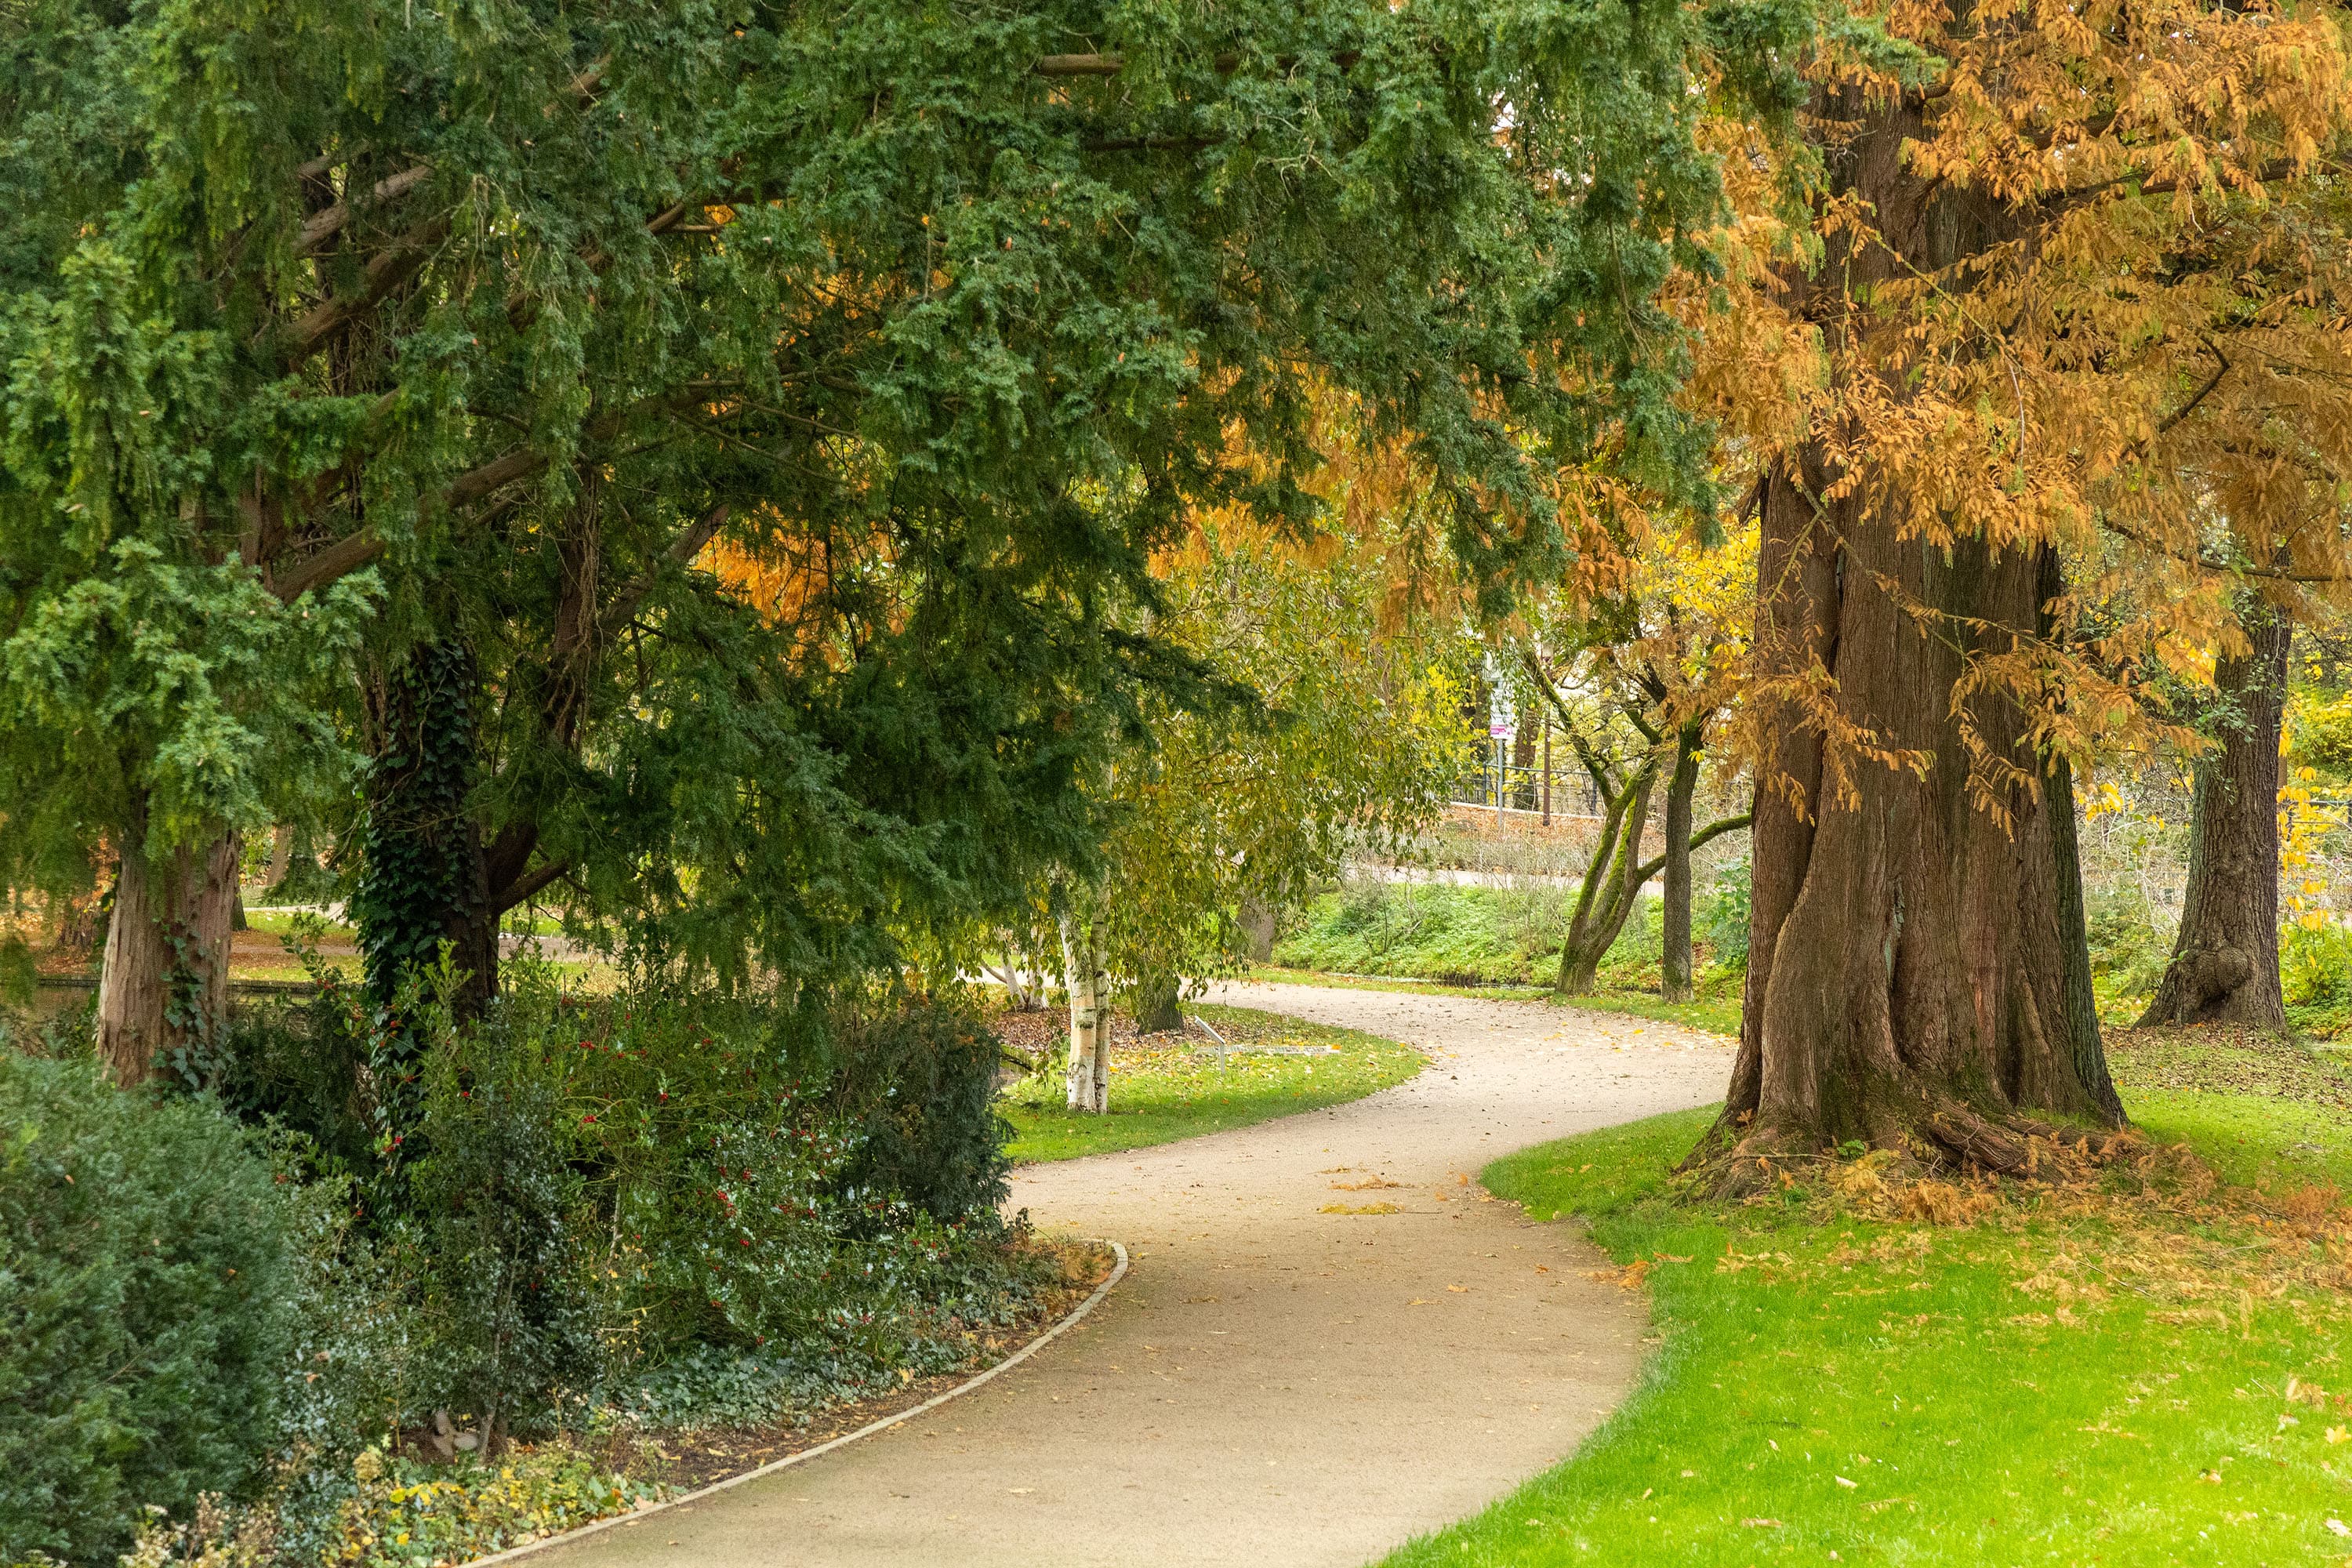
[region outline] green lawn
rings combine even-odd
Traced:
[[[1342,1103],[1411,1079],[1426,1061],[1413,1047],[1357,1031],[1311,1024],[1251,1009],[1202,1005],[1190,1008],[1234,1041],[1222,1071],[1214,1047],[1113,1051],[1109,1111],[1103,1115],[1072,1113],[1060,1105],[1058,1072],[1014,1085],[999,1102],[1017,1133],[1009,1149],[1016,1163],[1037,1163],[1153,1145]],[[1292,1055],[1266,1053],[1329,1049],[1337,1054]]]
[[[2302,1564],[2352,1560],[2352,1366],[2342,1360],[2352,1231],[2329,1184],[2352,1177],[2352,1087],[2326,1058],[2278,1041],[2121,1041],[2117,1074],[2150,1135],[2191,1139],[2223,1179],[2264,1186],[2200,1193],[2194,1170],[2157,1152],[2145,1176],[2124,1171],[2006,1197],[1973,1223],[1939,1226],[1892,1218],[1885,1201],[1801,1186],[1751,1205],[1677,1201],[1665,1177],[1712,1113],[1684,1112],[1538,1147],[1496,1163],[1484,1180],[1535,1216],[1589,1215],[1596,1242],[1648,1284],[1663,1342],[1638,1389],[1576,1458],[1471,1520],[1396,1552],[1391,1564],[1884,1563],[1904,1564]]]

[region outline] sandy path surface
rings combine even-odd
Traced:
[[[1225,986],[1214,999],[1372,1031],[1423,1046],[1433,1060],[1416,1081],[1345,1106],[1162,1147],[1030,1168],[1016,1173],[1013,1197],[1043,1226],[1124,1241],[1132,1270],[1088,1321],[971,1397],[825,1458],[546,1554],[548,1564],[955,1565],[961,1568],[1151,1565],[1350,1568],[1477,1509],[1569,1453],[1631,1386],[1647,1323],[1642,1300],[1586,1274],[1606,1262],[1568,1226],[1530,1225],[1474,1184],[1484,1163],[1528,1143],[1719,1098],[1730,1066],[1727,1045],[1670,1026],[1521,1003],[1283,985]],[[1398,1213],[1332,1213],[1387,1203]]]

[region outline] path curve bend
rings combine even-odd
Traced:
[[[1588,1276],[1606,1261],[1566,1226],[1531,1225],[1475,1185],[1483,1163],[1529,1143],[1720,1098],[1731,1061],[1724,1041],[1652,1021],[1495,1000],[1248,983],[1221,988],[1213,999],[1371,1031],[1423,1047],[1433,1062],[1413,1082],[1346,1105],[1169,1145],[1028,1168],[1015,1173],[1013,1198],[1044,1228],[1120,1238],[1132,1258],[1128,1278],[1087,1321],[1042,1353],[969,1397],[815,1461],[541,1555],[540,1563],[582,1568],[660,1563],[738,1568],[868,1568],[939,1563],[962,1568],[1354,1568],[1414,1535],[1469,1514],[1570,1452],[1632,1386],[1647,1322],[1641,1299]]]

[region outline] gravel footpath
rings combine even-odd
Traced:
[[[1023,1169],[1012,1195],[1042,1226],[1123,1240],[1133,1258],[1130,1274],[1085,1324],[1031,1361],[964,1400],[819,1460],[542,1555],[543,1563],[1047,1568],[1084,1564],[1349,1568],[1479,1508],[1567,1454],[1628,1391],[1637,1370],[1647,1321],[1641,1298],[1589,1275],[1606,1262],[1569,1226],[1531,1225],[1475,1185],[1484,1163],[1529,1143],[1718,1099],[1731,1065],[1727,1043],[1664,1024],[1516,1002],[1249,983],[1222,987],[1213,999],[1370,1031],[1423,1046],[1433,1060],[1415,1081],[1347,1105],[1160,1147]]]

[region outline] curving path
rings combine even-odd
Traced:
[[[1042,1226],[1124,1240],[1134,1260],[1129,1276],[1085,1324],[970,1398],[806,1465],[545,1554],[545,1563],[1044,1568],[1085,1564],[1354,1568],[1411,1537],[1470,1513],[1570,1451],[1631,1386],[1647,1322],[1641,1300],[1586,1273],[1605,1261],[1568,1227],[1530,1225],[1474,1185],[1486,1161],[1541,1140],[1719,1098],[1731,1060],[1724,1043],[1661,1024],[1524,1003],[1255,984],[1223,987],[1215,999],[1369,1030],[1424,1046],[1433,1061],[1414,1082],[1345,1106],[1171,1145],[1022,1170],[1013,1194]],[[1387,1202],[1392,1214],[1325,1213]],[[1380,1179],[1392,1188],[1334,1189]]]

